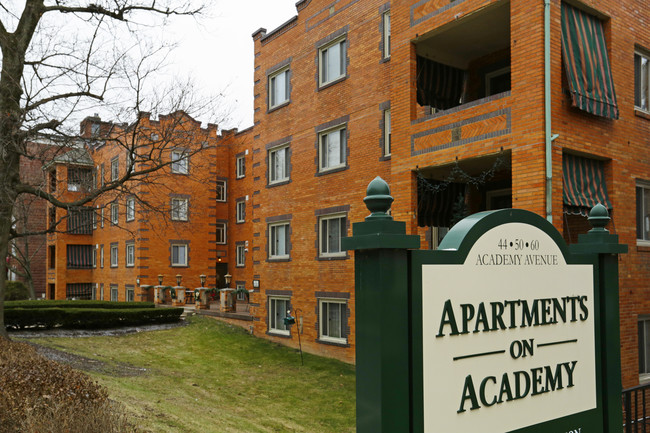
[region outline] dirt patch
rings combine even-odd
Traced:
[[[87,372],[94,372],[115,377],[128,377],[141,376],[148,373],[149,369],[139,367],[124,363],[112,363],[89,358],[33,343],[27,343],[33,346],[40,355],[48,359],[59,363],[68,365],[75,369]]]

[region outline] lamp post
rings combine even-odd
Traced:
[[[181,286],[182,275],[181,274],[177,274],[176,277],[177,286]]]
[[[165,302],[165,292],[162,286],[163,279],[164,277],[162,274],[158,274],[157,278],[158,280],[158,286],[154,288],[155,292],[155,302],[161,304]]]
[[[226,286],[226,288],[230,288],[229,287],[232,277],[233,276],[228,273],[224,276],[224,278]]]
[[[156,277],[158,277],[158,281],[159,285],[163,286],[162,285],[162,284],[164,276],[161,274],[160,274]]]
[[[201,282],[201,287],[205,287],[206,280],[207,276],[205,274],[201,274],[199,277]]]

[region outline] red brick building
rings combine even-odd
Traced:
[[[589,228],[583,215],[592,202],[605,201],[613,217],[609,227],[631,250],[620,260],[623,375],[624,386],[634,385],[650,371],[650,332],[650,242],[647,219],[650,207],[650,133],[649,80],[650,32],[642,24],[650,15],[644,1],[474,0],[447,1],[303,0],[296,4],[298,15],[271,32],[255,31],[255,122],[252,141],[234,152],[247,169],[230,182],[240,192],[230,196],[245,208],[245,217],[230,232],[229,244],[243,251],[245,260],[230,273],[249,288],[254,279],[260,282],[252,299],[256,333],[296,346],[296,327],[287,331],[280,320],[286,309],[298,310],[302,344],[307,350],[348,360],[354,357],[354,315],[353,258],[337,246],[338,236],[351,234],[350,223],[367,216],[362,200],[366,186],[377,174],[389,182],[395,200],[391,214],[398,220],[406,221],[409,233],[421,234],[423,247],[434,248],[448,226],[470,212],[507,207],[527,209],[546,217],[571,241]],[[598,44],[581,49],[581,25],[600,38]],[[581,82],[581,66],[586,74],[597,71],[589,83]],[[600,185],[592,193],[582,183]]]
[[[644,0],[531,1],[527,0],[429,0],[389,2],[376,0],[300,0],[296,5],[298,14],[270,33],[261,28],[253,34],[255,65],[255,126],[242,132],[223,131],[209,160],[210,185],[189,193],[191,204],[205,199],[205,215],[180,229],[192,230],[191,248],[207,239],[205,266],[190,266],[192,276],[207,269],[217,285],[216,276],[229,271],[234,285],[253,291],[250,301],[255,334],[297,347],[299,331],[303,349],[353,362],[355,344],[353,255],[340,248],[340,237],[351,235],[351,222],[362,220],[368,213],[363,203],[366,185],[377,175],[389,182],[395,200],[391,215],[407,223],[408,233],[421,235],[423,248],[435,248],[449,226],[470,212],[508,207],[527,209],[548,218],[571,242],[588,229],[584,212],[598,200],[607,204],[613,219],[608,228],[630,247],[620,261],[621,327],[624,386],[632,386],[650,375],[650,196],[650,31],[642,25],[650,16]],[[167,231],[157,244],[136,220],[133,232],[138,251],[135,268],[97,271],[102,283],[125,287],[138,277],[141,284],[155,284],[155,274],[177,273],[169,263]],[[120,255],[129,239],[107,228],[88,242],[105,248],[117,239]],[[93,150],[93,158],[106,164],[114,157],[110,148]],[[298,325],[288,329],[282,320],[290,309]],[[596,44],[582,44],[584,27],[593,33]],[[169,176],[174,191],[185,188]]]

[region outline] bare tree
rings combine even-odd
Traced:
[[[146,87],[147,80],[163,63],[169,47],[164,41],[164,32],[160,38],[163,42],[157,45],[142,37],[142,29],[157,29],[171,16],[195,16],[203,9],[190,1],[156,0],[27,0],[23,2],[0,2],[0,48],[2,67],[0,74],[0,257],[7,257],[12,239],[56,231],[62,226],[55,223],[42,232],[19,231],[12,227],[12,216],[21,197],[30,196],[45,200],[58,208],[71,209],[93,204],[108,194],[120,194],[146,180],[152,180],[156,172],[170,163],[164,154],[178,137],[155,140],[146,138],[139,113],[156,109],[160,112],[196,112],[188,107],[194,102],[191,90],[186,86],[174,86],[170,93],[152,91],[156,87]],[[133,161],[132,167],[121,176],[77,194],[70,200],[40,185],[24,181],[21,175],[21,159],[46,161],[74,150],[88,147],[88,143],[75,129],[79,114],[88,110],[110,112],[117,121],[116,128],[105,135],[106,140],[126,149]],[[4,315],[5,279],[0,277],[0,335],[5,336]],[[42,141],[44,137],[53,137],[49,146],[35,148],[29,144]],[[7,262],[0,259],[0,275],[5,275]],[[188,152],[193,153],[203,151],[201,146]]]

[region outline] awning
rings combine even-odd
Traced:
[[[430,106],[442,110],[444,110],[455,107],[461,104],[461,99],[464,95],[466,83],[466,74],[463,70],[439,63],[421,56],[417,56],[417,101],[420,106]]]
[[[81,299],[85,299],[89,300],[92,299],[92,291],[93,283],[74,283],[72,284],[66,284],[66,298],[68,299],[72,298]]]
[[[617,119],[619,114],[604,34],[602,22],[597,18],[562,2],[562,47],[563,59],[572,99],[572,105],[591,114],[613,119]]]
[[[91,269],[93,266],[93,245],[67,245],[67,267],[70,269]]]
[[[428,180],[418,176],[418,209],[417,214],[419,227],[451,227],[460,218],[464,216],[455,216],[454,211],[458,212],[458,202],[464,202],[465,196],[466,185],[461,183],[445,183]]]
[[[564,208],[564,213],[587,215],[590,210],[599,202],[611,210],[612,206],[608,196],[604,173],[604,162],[602,161],[581,157],[569,154],[563,154],[563,172],[564,190],[563,194]]]

